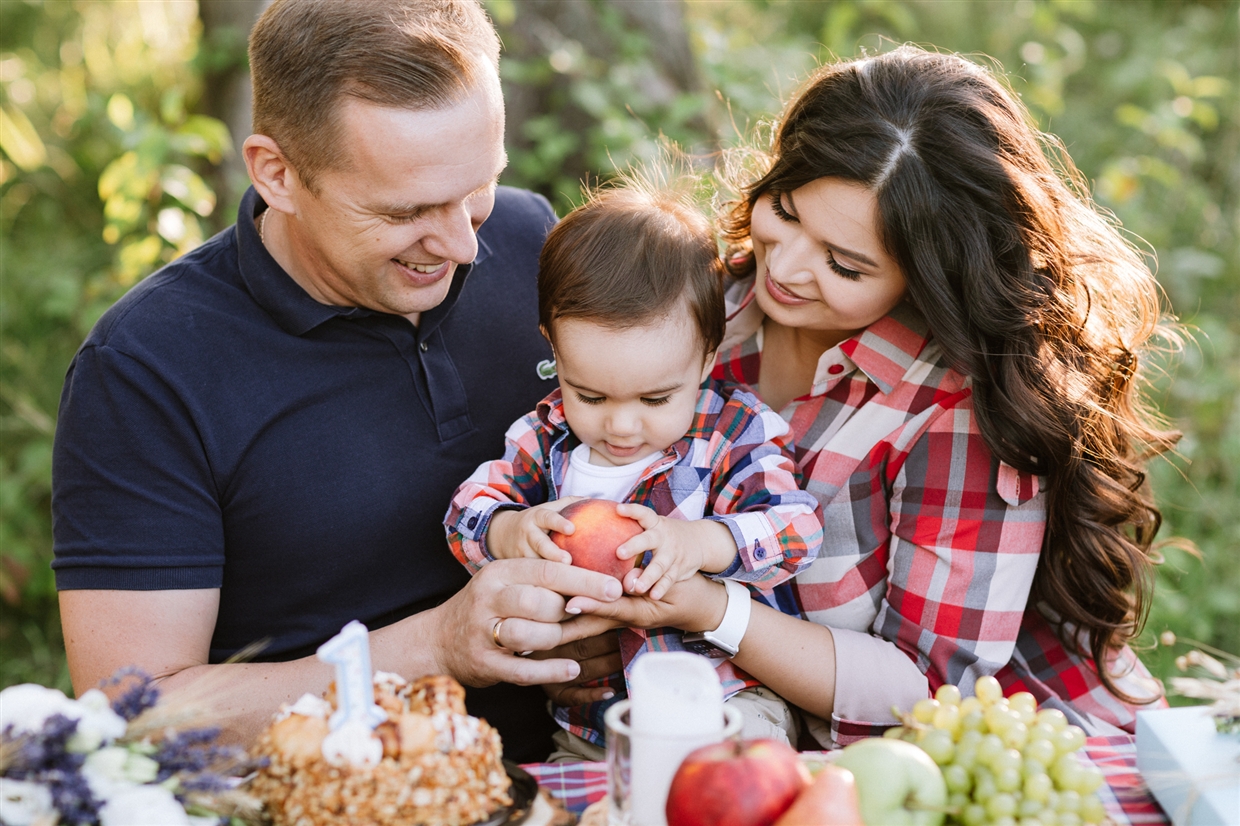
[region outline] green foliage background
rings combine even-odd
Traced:
[[[1146,247],[1175,314],[1194,332],[1187,350],[1152,367],[1155,403],[1185,434],[1178,455],[1153,464],[1152,479],[1165,519],[1163,536],[1190,539],[1201,558],[1170,546],[1160,569],[1143,654],[1160,677],[1172,674],[1172,652],[1154,647],[1154,633],[1166,629],[1240,653],[1240,519],[1236,512],[1240,449],[1240,3],[1164,0],[882,0],[689,2],[685,18],[702,89],[648,95],[653,46],[604,0],[592,0],[609,53],[552,33],[535,49],[515,49],[522,0],[486,0],[511,54],[503,64],[505,83],[546,90],[553,105],[517,125],[505,182],[542,190],[563,212],[578,195],[580,180],[657,153],[661,133],[701,153],[734,143],[777,113],[779,103],[817,63],[910,41],[969,54],[1002,66],[1044,130],[1059,134],[1104,206]],[[59,393],[71,355],[102,311],[138,279],[232,221],[239,192],[213,192],[216,166],[233,148],[225,125],[197,112],[204,74],[223,58],[204,43],[194,3],[3,0],[0,4],[0,643],[0,687],[30,680],[69,689],[51,572],[50,457]]]

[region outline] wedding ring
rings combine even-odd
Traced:
[[[501,627],[507,618],[500,618],[494,623],[491,634],[494,644],[499,648],[503,649],[505,646],[501,642],[499,638],[499,632]]]

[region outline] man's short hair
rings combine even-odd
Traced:
[[[274,139],[305,185],[315,193],[317,175],[344,162],[339,107],[342,97],[353,97],[379,105],[416,110],[432,110],[450,106],[476,85],[485,60],[497,68],[501,42],[478,0],[275,0],[261,16],[250,35],[249,51],[253,93],[253,130]]]

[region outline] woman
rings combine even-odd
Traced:
[[[1152,540],[1161,519],[1144,483],[1143,460],[1171,446],[1179,434],[1158,429],[1140,405],[1137,360],[1155,334],[1175,335],[1159,323],[1159,288],[1138,254],[1087,201],[1070,160],[1034,128],[1024,107],[991,74],[962,58],[905,47],[883,55],[822,67],[786,109],[764,167],[724,218],[735,307],[715,374],[748,383],[790,422],[805,485],[824,505],[825,543],[820,560],[772,600],[789,614],[755,602],[735,663],[809,713],[809,731],[823,744],[848,741],[891,721],[892,704],[905,708],[948,682],[970,694],[976,677],[993,673],[1009,694],[1025,689],[1093,734],[1134,729],[1136,707],[1160,699],[1159,689],[1127,646],[1149,609]],[[722,585],[698,577],[656,603],[631,598],[609,607],[579,600],[580,607],[640,625],[675,625],[689,631],[718,628],[728,602]]]

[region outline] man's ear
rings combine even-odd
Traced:
[[[243,154],[249,177],[259,195],[268,206],[289,214],[296,214],[295,192],[303,187],[295,170],[288,161],[277,143],[267,135],[255,134],[248,137],[243,144]]]

